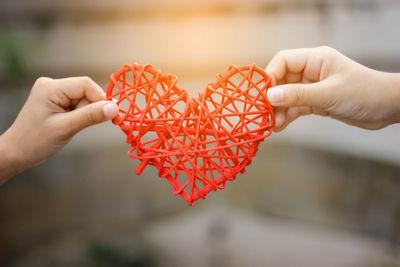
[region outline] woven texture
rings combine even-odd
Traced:
[[[243,173],[256,154],[260,142],[270,135],[275,121],[273,110],[268,101],[266,95],[271,79],[263,70],[255,65],[231,66],[225,75],[217,74],[217,82],[208,84],[203,92],[199,93],[198,97],[191,97],[186,90],[179,89],[177,85],[178,78],[169,74],[164,74],[150,65],[133,64],[124,66],[119,71],[111,75],[107,91],[107,98],[116,100],[120,110],[119,114],[113,121],[127,136],[126,141],[131,147],[127,155],[141,161],[135,172],[139,175],[147,165],[156,166],[159,177],[167,179],[172,186],[174,194],[182,196],[191,205],[200,198],[205,198],[211,190],[223,189],[228,181],[235,180],[238,173]]]

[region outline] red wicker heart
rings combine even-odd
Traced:
[[[121,112],[113,121],[127,136],[126,142],[131,145],[128,155],[141,161],[135,173],[140,174],[148,164],[155,166],[159,172],[159,176],[168,180],[173,187],[175,196],[179,194],[191,205],[200,198],[204,198],[212,190],[223,189],[227,181],[235,180],[237,173],[245,173],[245,167],[250,164],[258,149],[258,144],[271,134],[271,129],[275,122],[274,114],[266,96],[271,78],[260,68],[254,64],[249,66],[231,66],[225,75],[217,74],[217,82],[208,84],[203,92],[197,97],[192,97],[185,91],[177,87],[177,77],[169,74],[163,74],[149,65],[124,65],[121,70],[112,75],[107,90],[107,99],[116,99]]]

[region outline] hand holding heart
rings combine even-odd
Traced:
[[[330,117],[358,127],[374,130],[382,128],[394,123],[400,122],[400,74],[387,73],[374,70],[358,64],[330,47],[319,47],[281,51],[275,56],[266,68],[266,72],[272,75],[273,88],[268,92],[268,97],[276,112],[276,124],[273,131],[281,131],[290,123],[300,116],[314,114]]]
[[[88,77],[78,77],[62,79],[52,79],[43,77],[38,79],[34,85],[27,100],[14,123],[0,138],[0,184],[10,177],[25,169],[35,166],[43,162],[48,158],[66,145],[77,132],[89,126],[111,119],[117,115],[118,109],[116,105],[111,101],[105,101],[105,94],[101,88]]]

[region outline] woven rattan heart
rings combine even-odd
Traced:
[[[200,198],[204,198],[212,190],[223,189],[227,181],[235,180],[237,174],[245,172],[245,167],[250,164],[258,149],[259,143],[269,136],[275,121],[273,111],[266,97],[266,93],[270,85],[270,77],[260,68],[255,65],[245,66],[231,66],[225,75],[217,74],[217,81],[206,86],[205,90],[196,97],[192,97],[185,91],[176,86],[178,79],[174,75],[164,74],[149,65],[124,65],[121,70],[112,75],[107,90],[107,99],[116,99],[121,112],[113,121],[127,136],[126,142],[131,145],[128,155],[141,161],[135,173],[140,174],[148,164],[155,166],[159,172],[159,176],[168,180],[173,187],[175,195],[180,195],[191,205]]]

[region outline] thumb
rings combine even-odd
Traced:
[[[280,106],[284,107],[297,106],[314,106],[319,107],[323,106],[325,99],[325,92],[320,87],[321,83],[312,83],[310,84],[289,84],[281,85],[268,89],[267,94],[268,99],[273,106]]]
[[[76,133],[87,127],[112,119],[118,114],[119,109],[116,103],[112,101],[98,101],[100,102],[95,102],[76,109],[72,111],[68,112],[64,114],[64,119],[66,123],[70,128],[69,130]]]

